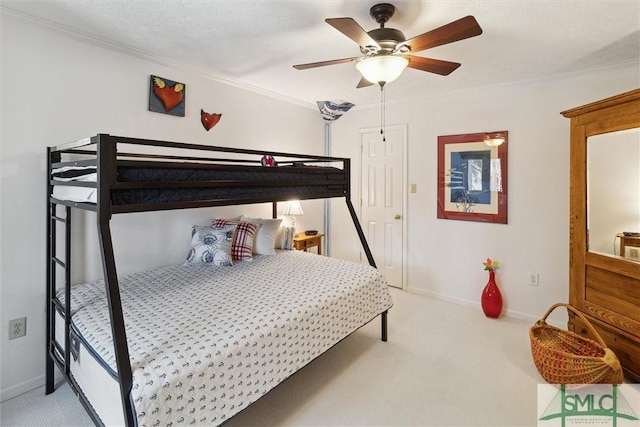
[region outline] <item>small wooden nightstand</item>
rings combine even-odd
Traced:
[[[324,235],[323,233],[319,233],[315,235],[309,236],[302,232],[293,237],[293,245],[296,250],[301,250],[308,251],[308,249],[313,247],[317,247],[317,253],[322,256],[322,238]]]
[[[620,240],[620,249],[619,256],[624,257],[626,256],[626,246],[636,247],[640,247],[640,236],[628,236],[623,233],[619,233],[616,235]]]

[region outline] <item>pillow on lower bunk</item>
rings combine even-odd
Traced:
[[[293,249],[293,238],[295,234],[295,228],[293,227],[281,226],[278,231],[275,244],[276,249],[280,249],[289,250]]]
[[[191,234],[191,248],[184,265],[233,266],[233,259],[231,253],[231,247],[236,226],[234,225],[226,225],[216,228],[205,226],[193,226]]]
[[[275,246],[276,236],[281,223],[283,219],[272,219],[250,218],[243,215],[240,220],[243,221],[259,224],[260,227],[256,235],[256,239],[253,248],[253,253],[263,255],[275,255]]]
[[[252,250],[254,246],[255,237],[261,225],[249,222],[223,219],[215,219],[212,224],[213,229],[214,228],[222,227],[228,225],[235,225],[235,230],[231,246],[231,254],[234,261],[252,260]]]

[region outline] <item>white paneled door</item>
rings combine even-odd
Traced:
[[[360,129],[361,153],[361,212],[362,226],[378,269],[385,275],[390,286],[404,288],[404,243],[406,230],[404,217],[405,209],[406,179],[405,172],[407,136],[406,126],[387,126],[384,141],[379,129]]]

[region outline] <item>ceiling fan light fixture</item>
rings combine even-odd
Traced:
[[[493,147],[495,147],[499,146],[504,143],[506,139],[504,134],[500,133],[487,133],[486,135],[485,133],[484,141],[486,145]]]
[[[379,55],[377,56],[373,56],[357,62],[356,67],[365,79],[375,84],[380,84],[382,85],[391,82],[399,77],[407,66],[409,62],[409,60],[401,56],[393,55]]]

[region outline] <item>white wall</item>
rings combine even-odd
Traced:
[[[541,317],[552,303],[568,300],[569,202],[569,120],[560,115],[561,111],[640,87],[638,63],[630,66],[540,80],[470,90],[410,104],[393,104],[393,82],[387,88],[386,124],[408,124],[408,180],[417,185],[417,193],[408,195],[407,275],[406,282],[408,291],[478,307],[481,292],[488,279],[481,263],[488,257],[502,262],[497,277],[508,315],[534,321]],[[437,219],[437,136],[482,132],[509,130],[508,163],[508,225]],[[360,109],[356,107],[332,125],[332,155],[353,157],[353,198],[359,197],[359,166],[358,129],[380,126],[379,108]],[[357,260],[359,248],[347,226],[351,222],[337,202],[332,202],[333,234],[333,255]],[[539,272],[540,287],[527,286],[527,272]],[[565,323],[566,317],[554,320]]]
[[[324,125],[317,110],[220,83],[204,75],[175,66],[168,66],[80,42],[7,14],[2,13],[2,56],[1,231],[0,336],[2,401],[44,383],[45,344],[45,251],[46,200],[45,193],[45,146],[55,145],[100,133],[224,146],[317,154],[324,154]],[[223,209],[208,209],[116,215],[112,221],[118,273],[122,274],[161,264],[181,262],[186,255],[191,224],[207,224],[211,217],[239,213],[271,217],[271,204]],[[101,278],[94,213],[80,213],[74,216],[75,228],[86,228],[86,233],[77,233],[73,273],[75,280]],[[147,111],[148,89],[150,73],[186,83],[186,117],[182,118]],[[322,201],[302,201],[305,215],[298,218],[299,229],[322,228]],[[7,335],[9,319],[27,316],[27,336],[9,341]],[[200,122],[200,108],[223,115],[216,127],[206,132]]]

